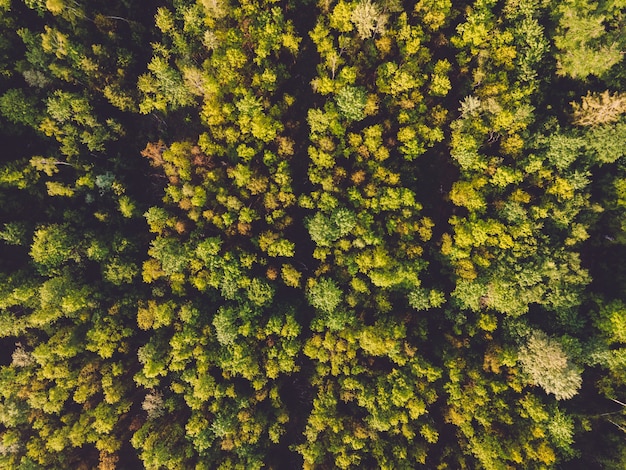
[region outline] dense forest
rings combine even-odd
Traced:
[[[626,469],[626,60],[626,0],[0,0],[0,469],[72,469],[455,469]]]

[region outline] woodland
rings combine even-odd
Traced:
[[[625,469],[626,461],[626,0],[0,0],[0,468],[9,470],[66,469],[132,470],[377,469]]]

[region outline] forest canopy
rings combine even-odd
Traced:
[[[0,0],[0,356],[0,467],[4,469],[375,469],[626,469],[626,2],[620,0],[207,0]]]

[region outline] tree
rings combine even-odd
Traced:
[[[618,120],[622,114],[626,113],[626,94],[616,93],[612,94],[607,90],[602,93],[593,93],[589,92],[586,96],[582,97],[581,103],[575,102],[571,102],[573,114],[574,124],[582,126],[597,126],[612,123]]]
[[[345,86],[338,91],[336,98],[336,102],[340,111],[345,118],[351,121],[360,121],[365,117],[365,113],[364,113],[367,101],[367,97],[365,91],[360,88],[349,86]]]
[[[342,299],[342,292],[334,281],[329,278],[321,278],[311,284],[309,288],[307,297],[311,305],[316,308],[327,314],[332,314],[341,303]]]
[[[78,241],[71,233],[71,230],[68,225],[52,224],[38,228],[35,232],[33,238],[33,242],[31,246],[30,255],[35,262],[42,273],[49,274],[58,273],[64,264],[70,261],[79,262],[81,258]]]
[[[535,330],[531,334],[527,342],[519,351],[519,357],[523,370],[529,377],[530,383],[541,386],[548,393],[554,394],[557,400],[569,399],[577,394],[582,382],[581,370],[571,362],[558,340],[548,337],[543,331]]]
[[[559,74],[566,75],[576,79],[585,79],[590,75],[601,76],[622,59],[616,35],[617,31],[609,33],[605,27],[606,17],[600,12],[593,12],[594,7],[586,1],[574,2],[576,3],[562,5],[559,9],[559,28],[554,38],[555,45],[559,51],[557,55],[559,62]]]
[[[361,0],[353,10],[350,18],[356,29],[360,38],[364,40],[370,38],[376,34],[384,34],[387,21],[387,15],[382,12],[377,5],[368,0]]]
[[[289,467],[410,469],[419,468],[623,468],[622,410],[613,414],[605,399],[622,400],[626,393],[625,315],[624,310],[626,195],[623,38],[624,0],[569,1],[329,0],[306,2],[191,0],[151,6],[139,0],[0,0],[0,221],[0,344],[7,352],[0,368],[0,468],[125,468],[221,470]]]
[[[38,128],[40,121],[40,116],[37,109],[37,99],[33,96],[27,96],[22,89],[10,89],[3,94],[0,98],[0,113],[7,119],[12,122],[28,126],[32,128]]]
[[[447,24],[449,20],[452,7],[452,3],[451,0],[419,0],[414,7],[415,12],[421,16],[423,22],[430,30],[435,31],[439,30]]]

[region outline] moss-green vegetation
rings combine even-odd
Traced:
[[[626,468],[626,197],[626,3],[616,0],[417,0],[159,0],[0,0],[0,417],[0,468],[9,469],[372,469]]]

